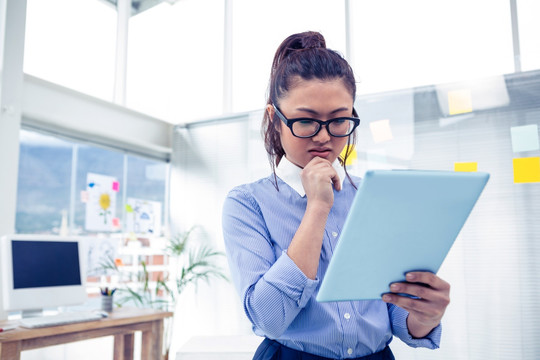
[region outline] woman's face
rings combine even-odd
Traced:
[[[353,110],[353,99],[342,80],[338,79],[324,81],[316,79],[312,80],[299,79],[285,97],[276,105],[287,119],[302,118],[311,118],[323,121],[339,117],[351,117]],[[276,119],[280,123],[279,128],[281,143],[287,159],[303,169],[314,157],[321,157],[333,163],[346,145],[348,137],[334,137],[329,134],[325,126],[312,138],[299,138],[294,136],[284,122]],[[270,113],[270,118],[274,119],[274,110],[270,104],[267,109]]]

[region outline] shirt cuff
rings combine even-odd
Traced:
[[[307,303],[313,294],[319,282],[319,279],[312,280],[307,277],[298,267],[291,258],[287,254],[285,249],[281,255],[273,265],[265,274],[263,278],[267,283],[275,287],[284,294],[293,300],[301,308],[305,307]]]
[[[396,307],[393,316],[392,326],[393,330],[393,334],[399,338],[408,345],[412,347],[422,347],[432,349],[439,349],[442,330],[441,324],[434,328],[429,334],[422,338],[414,338],[409,332],[407,325],[407,318],[409,314],[406,310]]]

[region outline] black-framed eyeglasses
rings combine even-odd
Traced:
[[[301,118],[287,119],[276,105],[274,103],[273,105],[275,112],[280,119],[288,126],[295,137],[304,138],[309,138],[317,135],[324,125],[330,135],[336,137],[346,137],[352,134],[353,132],[360,123],[360,119],[357,117],[341,117],[330,119],[326,121],[322,121],[317,119],[307,118]]]

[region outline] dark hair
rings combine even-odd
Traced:
[[[267,105],[274,104],[279,107],[280,100],[295,86],[295,82],[299,77],[304,80],[316,79],[321,80],[328,80],[341,79],[351,95],[354,103],[356,92],[356,83],[352,69],[346,60],[336,51],[326,48],[326,43],[323,35],[317,32],[310,31],[291,35],[285,39],[277,49],[272,65],[267,96]],[[285,154],[282,146],[278,129],[279,119],[272,119],[265,109],[262,125],[262,132],[271,167],[275,178],[275,168]],[[348,157],[351,153],[356,140],[356,133],[353,133],[348,139],[346,151],[343,158],[339,158],[349,179],[354,186],[346,170],[345,164]],[[353,116],[357,115],[353,109]]]

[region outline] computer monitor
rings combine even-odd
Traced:
[[[23,311],[23,316],[27,315],[31,316],[45,309],[85,303],[87,296],[85,282],[86,278],[83,263],[82,242],[80,238],[72,237],[28,235],[9,235],[1,238],[1,264],[4,307],[5,311]]]

